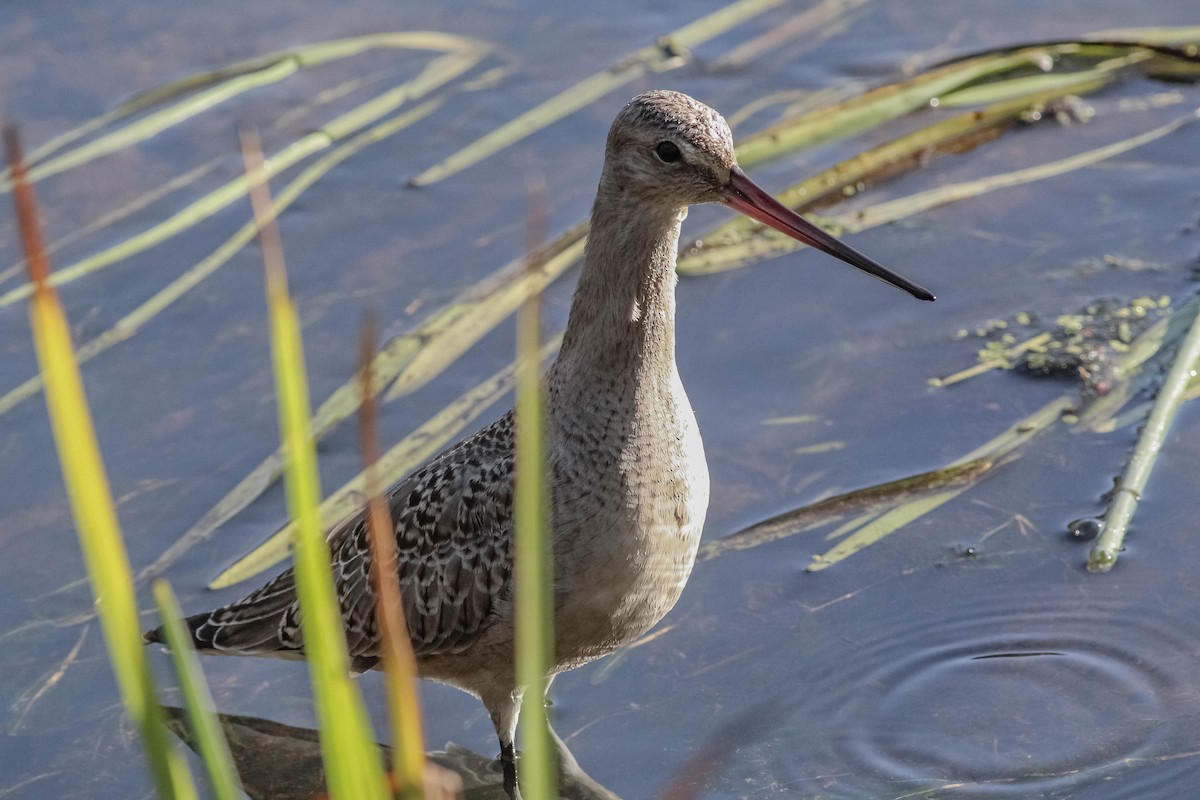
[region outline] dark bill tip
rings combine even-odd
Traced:
[[[726,190],[725,204],[770,227],[820,250],[904,291],[921,300],[932,301],[936,299],[933,293],[921,286],[895,273],[837,239],[781,204],[747,177],[736,164],[731,170],[729,185]]]

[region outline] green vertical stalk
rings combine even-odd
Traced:
[[[205,765],[212,787],[214,800],[239,800],[243,796],[229,746],[223,732],[190,635],[184,622],[179,604],[169,585],[164,580],[156,580],[153,585],[153,591],[163,624],[166,642],[170,650],[184,697],[187,718],[195,737],[196,747]]]
[[[539,348],[539,294],[535,292],[520,307],[517,323],[517,363],[515,519],[516,677],[525,694],[520,716],[523,752],[520,764],[520,782],[525,800],[550,800],[555,797],[556,762],[544,702],[548,684],[547,675],[553,650],[552,595],[546,462],[543,446],[544,417]]]
[[[1159,453],[1164,444],[1168,430],[1183,399],[1184,394],[1200,362],[1200,313],[1198,313],[1176,355],[1162,388],[1159,392],[1149,417],[1142,429],[1134,452],[1123,474],[1105,518],[1102,532],[1090,552],[1087,567],[1091,572],[1106,572],[1112,569],[1123,546],[1124,538]]]
[[[298,522],[294,544],[295,576],[305,654],[308,663],[330,800],[386,800],[389,796],[382,765],[363,701],[349,674],[350,661],[331,568],[331,553],[321,528],[319,510],[320,494],[299,319],[287,287],[281,247],[262,168],[261,148],[254,137],[246,137],[243,145],[256,220],[262,240],[271,331],[271,347],[279,411],[280,434],[285,456],[285,482],[289,514]]]

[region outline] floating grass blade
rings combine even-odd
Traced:
[[[952,202],[976,197],[998,189],[1013,187],[1057,176],[1092,165],[1143,146],[1171,134],[1192,121],[1196,115],[1191,114],[1140,134],[1064,158],[1023,169],[941,187],[872,206],[854,213],[832,218],[845,232],[854,233],[901,219]]]
[[[846,536],[827,552],[814,556],[806,571],[813,572],[822,570],[839,562],[870,545],[874,544],[903,527],[959,496],[976,482],[972,480],[933,495],[918,497],[891,508],[879,517],[870,519],[864,526]],[[948,466],[953,467],[979,461],[998,463],[1022,445],[1059,422],[1065,412],[1073,406],[1073,397],[1064,396],[1048,403],[1001,434]]]
[[[539,293],[534,293],[521,305],[517,327],[517,383],[514,503],[514,560],[516,678],[524,697],[519,715],[524,753],[520,762],[520,776],[523,793],[527,800],[549,800],[557,796],[555,753],[551,739],[545,705],[549,667],[553,653],[552,588],[548,483],[543,438],[545,421],[539,351]],[[531,190],[533,200],[530,218],[530,269],[537,270],[536,256],[545,214],[544,186]]]
[[[250,221],[209,255],[120,319],[111,327],[79,348],[78,357],[81,364],[134,335],[160,313],[224,265],[255,237],[255,225]],[[397,117],[368,130],[314,162],[284,188],[274,203],[276,214],[280,213],[335,166],[367,146],[378,142],[421,119],[437,107],[440,101],[434,98]],[[0,397],[0,415],[41,390],[41,381],[35,375]],[[13,292],[23,292],[26,287],[21,287]]]
[[[699,552],[700,560],[707,560],[731,551],[754,547],[794,535],[853,513],[860,513],[903,503],[915,495],[920,496],[974,484],[995,466],[996,462],[988,458],[975,458],[936,470],[834,496],[776,516],[704,545]]]
[[[1153,45],[1134,42],[1103,46],[1089,42],[1066,41],[994,50],[954,60],[928,70],[906,81],[885,85],[835,105],[818,109],[780,122],[739,141],[736,152],[743,169],[834,139],[842,139],[868,130],[935,102],[939,103],[996,102],[1009,96],[1051,91],[1070,92],[1069,83],[1091,79],[1104,83],[1120,72],[1135,68],[1163,76],[1194,75],[1200,68],[1200,62],[1185,50],[1164,50]],[[1023,76],[996,81],[1007,73],[1032,68],[1044,69],[1052,60],[1066,54],[1100,62],[1093,70],[1041,76]]]
[[[1077,92],[1099,87],[1103,81],[1089,77],[1052,92],[1036,94],[995,104],[986,108],[945,119],[845,160],[779,193],[776,199],[794,210],[802,212],[833,199],[840,199],[864,182],[890,175],[915,165],[927,163],[931,155],[944,151],[959,152],[963,149],[994,138],[1019,121],[1024,113],[1060,96],[1063,90]],[[759,222],[740,215],[709,231],[694,244],[684,249],[678,265],[681,274],[700,274],[727,269],[729,262],[738,262],[736,245],[743,245],[751,252],[778,237]]]
[[[414,31],[410,32],[390,32],[314,43],[236,63],[216,70],[186,77],[133,97],[113,111],[98,117],[42,145],[30,155],[29,181],[35,182],[144,141],[203,112],[253,89],[281,81],[302,69],[361,54],[373,49],[384,48],[440,51],[459,59],[476,63],[491,52],[491,46],[480,40],[443,33]],[[51,155],[92,132],[181,96],[180,100],[104,136],[52,159]],[[456,77],[442,71],[448,61],[435,61],[437,68],[424,73],[441,81]],[[0,192],[10,189],[7,173],[0,173]]]
[[[147,753],[151,774],[160,798],[186,800],[197,795],[185,762],[169,741],[145,653],[131,571],[81,379],[74,357],[68,324],[56,293],[48,284],[49,266],[42,247],[32,186],[25,181],[23,162],[16,131],[5,127],[4,135],[7,158],[14,185],[14,200],[31,282],[35,289],[29,312],[39,365],[47,387],[46,402],[70,503],[110,659],[125,708],[141,735]]]
[[[47,245],[46,252],[50,254],[74,241],[113,225],[160,200],[172,193],[188,186],[214,170],[221,164],[221,159],[212,159],[161,184],[131,201],[108,211],[92,221],[74,229]],[[0,282],[6,281],[20,274],[23,266],[19,263],[0,272]]]
[[[412,178],[409,183],[414,186],[424,186],[442,180],[482,160],[563,118],[610,92],[650,72],[661,72],[686,63],[690,58],[689,50],[781,4],[785,0],[738,0],[657,40],[654,44],[628,55],[611,68],[581,81],[470,144]]]
[[[215,800],[238,800],[243,796],[229,747],[216,714],[214,704],[206,683],[197,654],[177,600],[166,581],[159,580],[154,583],[153,591],[162,621],[166,639],[183,693],[187,713],[197,750],[205,765],[212,787]]]
[[[288,293],[281,252],[257,141],[246,137],[243,146],[255,215],[262,237],[271,327],[271,343],[278,398],[281,435],[287,455],[286,478],[289,513],[299,522],[294,546],[296,584],[306,656],[309,668],[331,800],[387,800],[388,790],[364,704],[349,674],[349,661],[330,564],[330,551],[321,530],[318,509],[320,493],[310,421],[308,396],[298,315]]]
[[[1192,114],[1140,134],[1068,157],[1027,168],[948,185],[873,205],[844,214],[811,220],[838,235],[852,234],[912,216],[939,206],[980,196],[995,190],[1021,185],[1057,176],[1095,164],[1145,145],[1170,134],[1192,121],[1196,115]],[[682,274],[705,274],[740,268],[756,261],[800,249],[805,245],[780,236],[766,235],[732,244],[708,247],[679,261]]]
[[[477,64],[473,58],[452,55],[442,57],[426,67],[418,76],[395,87],[322,125],[315,131],[290,144],[270,159],[264,167],[269,176],[273,176],[381,119],[406,103],[416,100]],[[161,222],[119,243],[70,265],[55,273],[53,284],[58,286],[115,264],[165,241],[192,227],[245,196],[247,189],[245,176],[240,176],[213,190]],[[22,286],[0,295],[0,309],[29,295],[29,286]]]
[[[737,145],[738,162],[746,169],[831,140],[846,138],[876,127],[919,108],[927,107],[932,99],[979,79],[1021,67],[1036,66],[1045,56],[1041,49],[1021,52],[1001,57],[982,57],[950,66],[928,71],[908,80],[879,87],[833,106],[814,110],[793,119],[787,119],[739,141]]]
[[[417,667],[405,618],[397,565],[396,542],[387,500],[382,493],[377,467],[379,460],[377,413],[371,381],[371,362],[377,341],[373,319],[364,324],[360,340],[360,363],[359,374],[364,401],[360,407],[360,444],[364,465],[363,473],[368,499],[367,521],[371,551],[371,577],[375,590],[377,623],[392,737],[394,781],[402,798],[412,800],[423,796],[425,753],[418,697],[416,690]]]
[[[1140,434],[1133,454],[1121,478],[1105,517],[1102,531],[1090,552],[1087,567],[1092,572],[1107,572],[1115,565],[1126,533],[1146,485],[1158,455],[1164,444],[1167,432],[1182,401],[1183,396],[1200,363],[1200,313],[1198,313],[1180,347],[1154,404],[1151,413]]]

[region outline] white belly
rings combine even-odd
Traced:
[[[566,669],[602,655],[643,635],[675,605],[690,574],[704,523],[709,498],[709,478],[700,435],[681,385],[674,400],[683,406],[684,413],[658,415],[652,430],[630,431],[617,447],[600,447],[590,455],[588,474],[556,475],[554,497],[554,560],[556,596],[555,637],[558,669]]]

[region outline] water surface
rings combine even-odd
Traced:
[[[705,797],[1147,798],[1185,796],[1194,783],[1200,734],[1194,476],[1200,472],[1198,414],[1186,407],[1174,428],[1117,570],[1102,577],[1081,570],[1086,551],[1063,534],[1067,520],[1098,511],[1136,436],[1133,425],[1102,435],[1053,431],[960,499],[831,569],[806,574],[811,556],[828,549],[827,528],[701,563],[661,635],[629,652],[563,676],[554,684],[554,724],[586,773],[621,797],[650,797],[714,739],[730,750]],[[975,2],[948,8],[915,2],[866,4],[826,38],[793,42],[734,70],[708,68],[726,50],[805,8],[792,3],[698,49],[693,66],[642,79],[451,180],[414,192],[406,179],[480,133],[716,7],[714,3],[617,4],[599,16],[548,4],[214,3],[184,7],[123,0],[100,5],[7,3],[0,10],[0,94],[30,148],[165,81],[305,42],[384,30],[433,29],[489,40],[502,51],[480,67],[509,66],[498,85],[457,93],[420,125],[341,164],[282,218],[292,289],[301,308],[314,398],[324,398],[352,372],[358,323],[367,308],[398,332],[524,249],[524,178],[533,169],[547,178],[553,233],[585,217],[590,206],[608,123],[627,95],[656,86],[685,90],[728,113],[769,92],[873,85],[913,65],[1001,44],[1068,37],[1109,27],[1195,23],[1191,4]],[[954,332],[1026,310],[1051,320],[1099,297],[1191,296],[1199,214],[1195,126],[1096,167],[949,206],[855,237],[854,246],[937,291],[939,302],[924,305],[807,250],[739,272],[681,281],[679,363],[707,444],[714,485],[707,540],[826,495],[942,466],[1071,387],[999,372],[941,391],[926,382],[970,364],[980,343]],[[0,798],[106,798],[150,795],[136,742],[121,713],[91,605],[39,395],[0,417],[0,709]],[[276,445],[259,257],[253,246],[133,337],[83,369],[135,569],[151,562]],[[146,143],[38,185],[47,238],[65,236],[180,172],[217,159],[199,183],[54,254],[60,267],[137,232],[238,173],[237,123],[258,121],[271,150],[305,134],[322,115],[269,127],[283,112],[324,89],[375,72],[382,87],[420,68],[413,56],[379,52],[253,92]],[[1198,90],[1131,79],[1091,99],[1096,118],[1066,130],[1044,123],[875,188],[864,203],[1053,159],[1148,129],[1200,105]],[[88,340],[213,249],[249,217],[239,203],[184,235],[63,290],[77,341]],[[221,710],[307,728],[313,723],[302,664],[211,658],[204,662]],[[282,492],[275,488],[167,572],[186,609],[198,610],[239,595],[203,589],[216,572],[283,523]],[[384,409],[384,437],[392,442],[510,359],[513,334],[506,323],[426,388]],[[493,754],[492,728],[478,702],[446,687],[423,686],[428,740]],[[35,373],[24,310],[0,308],[0,389],[6,391]],[[775,189],[893,134],[889,129],[757,170],[756,179]],[[345,424],[320,445],[325,487],[338,486],[357,470],[356,432]],[[573,274],[547,293],[548,327],[564,322]],[[0,270],[17,261],[13,224],[0,219]],[[698,208],[686,224],[694,235],[726,213]],[[374,710],[383,713],[377,679],[362,680]],[[769,426],[763,420],[804,415],[815,421]],[[1159,98],[1157,112],[1130,111]],[[771,121],[758,115],[741,132]]]

